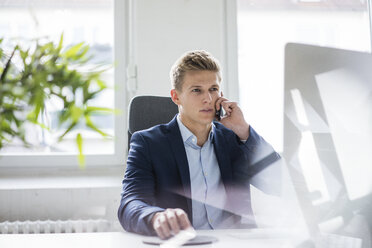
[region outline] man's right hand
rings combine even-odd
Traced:
[[[187,215],[184,210],[180,209],[176,208],[178,209],[166,209],[165,211],[161,212],[157,212],[153,217],[151,221],[152,225],[158,236],[162,239],[166,239],[173,235],[176,235],[182,229],[186,229],[192,227]]]

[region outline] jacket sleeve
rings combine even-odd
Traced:
[[[156,235],[150,224],[150,218],[155,212],[164,211],[164,209],[154,206],[155,200],[155,179],[152,167],[148,146],[143,136],[138,132],[133,134],[130,144],[130,148],[127,161],[127,166],[122,186],[121,202],[118,211],[118,217],[120,222],[124,229],[128,231],[146,235]]]
[[[266,193],[279,196],[281,194],[283,162],[280,156],[269,143],[264,140],[251,126],[250,128],[249,137],[245,143],[241,144],[242,149],[244,153],[245,166],[242,167],[245,172],[239,171],[240,175],[244,176],[245,178],[249,178],[249,183],[259,189]]]

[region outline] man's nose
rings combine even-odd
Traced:
[[[212,101],[213,97],[212,99],[212,96],[210,92],[206,92],[208,93],[204,94],[204,102],[208,103]]]

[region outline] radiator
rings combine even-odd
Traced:
[[[6,221],[0,223],[0,234],[16,234],[49,233],[69,233],[92,232],[106,232],[114,230],[117,223],[111,222],[107,220],[103,219],[91,219],[87,220],[50,220],[40,221],[42,220],[34,221],[18,221],[12,222]]]

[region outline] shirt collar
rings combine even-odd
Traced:
[[[177,119],[178,125],[180,129],[181,135],[184,143],[191,143],[195,145],[197,145],[197,141],[196,137],[182,122],[178,113],[177,115]],[[207,142],[208,142],[212,141],[214,130],[215,132],[215,126],[213,122],[212,123],[212,127],[209,134]]]

